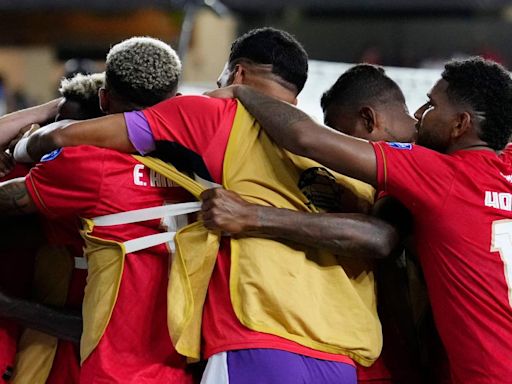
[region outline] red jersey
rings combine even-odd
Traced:
[[[410,211],[414,219],[416,245],[424,273],[437,327],[448,354],[453,382],[467,384],[494,383],[509,383],[512,377],[512,187],[512,165],[489,150],[466,150],[447,155],[409,144],[389,143],[374,143],[374,147],[377,159],[379,188],[399,199]]]
[[[502,152],[501,151],[500,157],[503,161],[507,162],[512,163],[512,144],[508,144]]]
[[[203,96],[180,96],[165,101],[143,111],[152,133],[156,151],[153,155],[170,162],[180,170],[192,172],[207,180],[221,184],[224,156],[238,103],[233,99],[215,99]],[[218,352],[241,349],[262,348],[278,349],[321,359],[352,363],[351,359],[342,355],[330,354],[314,350],[280,337],[274,335],[253,331],[242,325],[235,315],[231,302],[229,286],[230,264],[230,243],[228,238],[222,238],[216,264],[210,281],[203,313],[202,330],[204,344],[203,352],[205,359]]]
[[[167,329],[167,288],[169,253],[164,244],[131,254],[127,254],[117,300],[109,323],[97,347],[83,363],[81,371],[81,383],[107,382],[112,383],[192,383],[192,377],[185,369],[185,362],[174,350]],[[42,213],[51,218],[74,218],[78,216],[88,218],[120,212],[191,200],[191,196],[181,188],[162,183],[158,176],[138,162],[131,156],[110,150],[84,146],[55,151],[54,158],[39,165],[27,178],[27,185],[33,199]],[[160,220],[153,220],[144,222],[107,227],[96,227],[92,235],[120,242],[160,232]]]

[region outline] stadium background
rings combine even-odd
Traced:
[[[411,111],[418,107],[440,71],[443,62],[453,57],[459,58],[477,54],[496,60],[507,66],[512,62],[512,51],[508,49],[512,28],[512,2],[503,0],[311,0],[170,0],[120,1],[98,0],[0,0],[0,114],[53,99],[60,78],[75,71],[102,71],[105,54],[111,45],[125,38],[137,35],[148,35],[162,39],[178,49],[185,65],[182,93],[191,93],[213,88],[226,59],[231,41],[239,34],[258,26],[270,25],[290,31],[303,43],[312,60],[309,81],[300,99],[300,107],[320,118],[318,101],[321,94],[349,64],[364,61],[391,67],[388,72],[403,88]]]

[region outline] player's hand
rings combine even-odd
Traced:
[[[9,147],[9,151],[12,155],[14,153],[14,149],[20,140],[29,136],[34,132],[40,128],[40,124],[31,124],[21,129],[19,133],[9,144],[8,149]]]
[[[217,89],[212,91],[205,92],[204,94],[210,97],[219,98],[236,98],[236,90],[238,86],[239,85],[233,85],[226,87]]]
[[[229,234],[243,234],[252,230],[257,226],[258,220],[258,205],[252,204],[245,201],[237,193],[220,188],[215,188],[204,191],[201,195],[202,206],[200,215],[206,228],[214,230],[219,230]]]

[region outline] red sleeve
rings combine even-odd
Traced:
[[[95,147],[81,146],[60,149],[42,158],[42,162],[35,166],[26,177],[27,191],[42,214],[50,218],[77,216],[84,215],[95,208],[99,201],[99,193],[102,181],[104,158],[104,151]]]
[[[373,144],[376,155],[378,189],[398,199],[411,211],[423,210],[435,207],[440,207],[452,185],[455,174],[455,168],[453,158],[426,148],[411,144],[378,142]]]
[[[189,164],[203,162],[214,181],[220,182],[222,171],[222,164],[224,155],[237,107],[237,102],[233,99],[217,99],[204,96],[179,96],[167,100],[143,111],[152,132],[157,148],[158,156],[171,162],[178,167],[180,161],[184,161]],[[170,157],[162,156],[162,152],[166,152]],[[200,176],[205,177],[198,172]]]

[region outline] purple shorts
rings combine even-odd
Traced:
[[[214,355],[209,359],[207,368],[203,376],[202,384],[334,384],[357,384],[356,368],[349,364],[338,362],[317,359],[285,351],[270,349],[249,349],[224,352]]]

